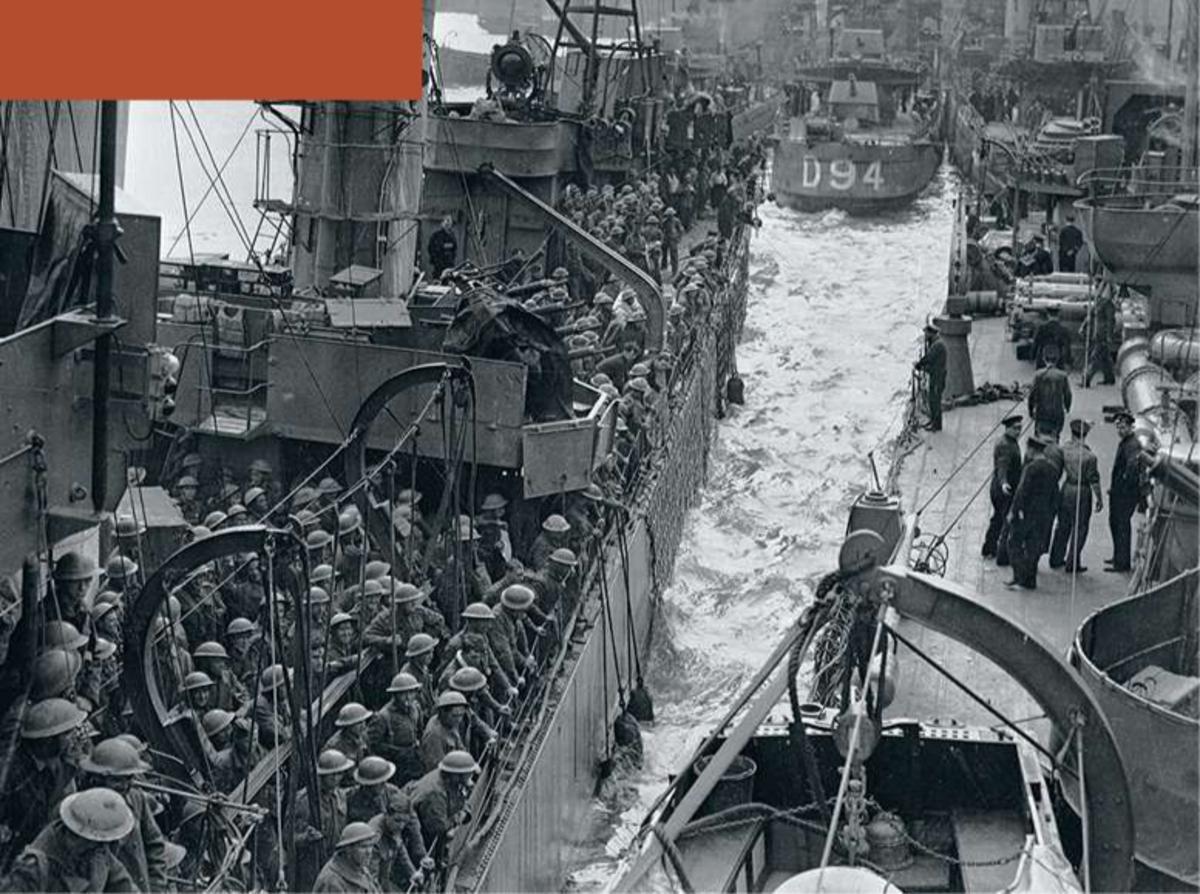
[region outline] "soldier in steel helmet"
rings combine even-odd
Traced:
[[[348,702],[340,710],[334,722],[335,732],[328,740],[325,747],[336,749],[357,762],[371,752],[368,737],[368,723],[374,716],[374,712],[357,702]]]
[[[135,817],[120,794],[104,787],[68,795],[57,808],[56,816],[18,856],[8,875],[0,884],[0,889],[11,892],[90,891],[99,892],[135,892],[139,889],[114,851],[114,845],[134,831]]]
[[[443,862],[447,846],[462,815],[473,776],[480,769],[469,753],[461,749],[448,752],[420,779],[410,784],[409,793],[420,823],[426,848],[439,864]]]
[[[249,692],[240,680],[234,674],[230,665],[230,656],[222,644],[215,641],[206,641],[197,646],[193,654],[194,665],[198,670],[207,674],[214,683],[213,706],[232,712],[244,711],[249,701]]]
[[[420,753],[420,739],[425,723],[425,716],[419,703],[420,683],[412,674],[401,672],[394,676],[387,688],[390,700],[378,710],[368,724],[368,737],[372,753],[391,761],[397,768],[395,785],[402,785],[424,773]]]
[[[130,743],[118,738],[109,738],[97,744],[90,755],[81,762],[80,768],[84,774],[81,789],[108,788],[121,795],[132,812],[135,821],[133,831],[112,845],[115,853],[142,892],[162,890],[166,885],[166,857],[165,840],[153,814],[151,800],[133,784],[151,769]]]
[[[417,698],[424,717],[429,718],[433,713],[436,696],[434,675],[431,668],[438,642],[434,637],[424,633],[418,633],[409,638],[404,654],[405,660],[401,668],[401,672],[409,674],[419,682]]]
[[[66,552],[55,561],[53,576],[53,598],[46,600],[46,619],[69,621],[86,634],[90,629],[90,620],[87,616],[84,600],[96,577],[96,568],[92,560],[76,552]]]
[[[48,698],[27,707],[21,720],[20,740],[8,769],[6,788],[0,801],[0,841],[5,847],[5,855],[10,854],[32,841],[52,815],[62,799],[76,790],[76,768],[69,759],[75,733],[87,716],[69,700],[57,698]]]
[[[298,861],[302,877],[298,882],[298,888],[305,889],[315,876],[321,861],[312,857],[322,852],[329,853],[339,839],[348,821],[348,789],[344,786],[357,763],[338,749],[326,747],[319,755],[316,770],[318,781],[319,829],[312,814],[308,789],[301,789],[296,795],[294,813],[296,833],[296,852],[292,857]]]
[[[351,821],[369,822],[380,835],[378,877],[384,890],[409,890],[410,886],[423,884],[425,871],[433,867],[426,855],[419,822],[408,794],[397,781],[397,768],[393,762],[372,754],[361,761],[354,774],[355,786],[348,795],[348,815]]]
[[[250,691],[259,668],[259,653],[261,641],[256,623],[246,617],[233,617],[226,626],[224,644],[230,657],[230,668],[234,676]]]
[[[379,883],[371,871],[371,867],[379,837],[377,832],[369,824],[357,822],[346,825],[336,843],[333,855],[322,868],[312,889],[315,894],[380,894],[381,890]]]
[[[421,744],[422,763],[426,772],[435,767],[448,752],[465,749],[465,722],[468,711],[468,701],[462,693],[451,690],[440,694],[435,703],[435,713],[427,722],[422,735]]]

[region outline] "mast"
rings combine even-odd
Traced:
[[[1186,0],[1186,26],[1185,30],[1186,72],[1186,88],[1184,112],[1183,149],[1184,158],[1182,162],[1185,167],[1195,167],[1198,162],[1198,145],[1200,141],[1198,130],[1198,79],[1200,79],[1200,40],[1197,36],[1198,20],[1198,0]]]
[[[113,282],[115,245],[119,230],[115,214],[115,198],[118,108],[116,101],[106,100],[101,103],[98,217],[95,238],[97,255],[96,316],[98,322],[107,323],[113,321]],[[96,339],[93,378],[93,424],[91,486],[93,507],[98,513],[104,510],[108,495],[108,436],[110,377],[111,334],[103,333]]]

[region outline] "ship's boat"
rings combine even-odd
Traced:
[[[1200,204],[1195,169],[1148,180],[1130,176],[1129,172],[1097,171],[1085,179],[1084,185],[1120,185],[1120,189],[1076,201],[1083,229],[1096,256],[1117,281],[1146,290],[1151,297],[1151,323],[1193,326],[1197,320],[1197,277],[1200,272]]]
[[[902,520],[899,502],[867,493],[853,505],[837,572],[823,578],[810,605],[717,728],[673,781],[643,824],[632,864],[617,890],[644,890],[659,866],[688,890],[739,891],[977,891],[1126,890],[1132,878],[1133,827],[1121,753],[1100,705],[1076,672],[1038,637],[939,577],[908,568],[913,520]],[[1087,759],[1062,761],[1014,725],[985,729],[933,726],[883,715],[904,676],[884,644],[894,635],[896,615],[944,634],[1002,666],[1040,705],[1057,728],[1076,730],[1074,744]],[[1083,776],[1089,807],[1081,829],[1069,810],[1058,809],[1046,759],[1062,774]],[[814,670],[808,703],[801,701],[799,677],[811,652]]]
[[[778,202],[805,212],[837,207],[852,212],[867,212],[907,204],[929,184],[940,162],[940,146],[933,138],[938,132],[939,105],[935,99],[918,92],[918,73],[884,63],[882,32],[873,29],[843,30],[839,52],[828,65],[799,71],[793,91],[789,129],[774,149],[771,188]],[[809,95],[809,83],[822,87],[816,100]]]

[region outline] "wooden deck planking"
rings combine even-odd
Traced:
[[[981,557],[980,550],[992,511],[986,486],[946,539],[950,552],[946,578],[974,590],[983,603],[1017,622],[1064,656],[1082,619],[1094,610],[1125,595],[1130,576],[1104,572],[1103,559],[1111,555],[1111,539],[1107,524],[1107,483],[1117,442],[1116,428],[1103,422],[1102,406],[1122,403],[1118,387],[1095,384],[1089,389],[1082,388],[1078,371],[1071,373],[1073,403],[1070,417],[1081,416],[1094,424],[1087,440],[1098,458],[1105,495],[1106,512],[1093,515],[1083,554],[1087,573],[1078,575],[1073,589],[1070,575],[1049,569],[1046,555],[1039,564],[1037,592],[1005,589],[1011,571]],[[1009,401],[947,410],[942,433],[924,433],[924,442],[904,459],[897,481],[907,510],[917,510],[986,435],[988,441],[920,516],[921,529],[930,533],[942,532],[992,470],[992,443],[1001,433],[986,434],[1003,416],[1015,411],[1028,415],[1024,402],[1015,409]],[[907,620],[901,624],[903,634],[1013,720],[1041,714],[1032,700],[1000,667],[960,645]],[[995,718],[901,646],[898,693],[888,714],[992,727]],[[1002,319],[975,320],[970,345],[975,383],[1029,383],[1034,372],[1031,364],[1017,360]],[[1044,723],[1025,727],[1037,731]]]

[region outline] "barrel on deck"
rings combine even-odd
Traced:
[[[752,759],[744,755],[738,755],[733,761],[714,787],[697,812],[697,817],[714,814],[739,805],[750,803],[753,799],[754,778],[757,771],[757,765]],[[702,773],[712,758],[707,756],[696,760],[696,774]]]

